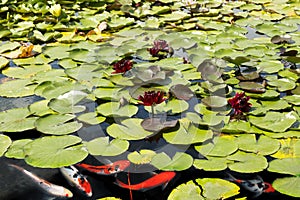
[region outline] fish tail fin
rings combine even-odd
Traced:
[[[226,172],[226,173],[228,177],[226,178],[225,179],[229,181],[235,182],[239,179],[237,179],[232,175],[230,173]]]

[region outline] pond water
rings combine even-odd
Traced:
[[[299,1],[281,0],[220,1],[202,0],[191,1],[175,0],[148,1],[130,0],[112,1],[108,0],[48,1],[41,0],[27,1],[4,0],[0,4],[0,157],[0,200],[60,199],[46,193],[25,174],[7,165],[11,163],[24,168],[49,182],[69,188],[74,195],[71,199],[98,199],[109,197],[124,199],[291,199],[299,199],[300,131],[300,59],[299,55],[300,47],[300,5]],[[104,165],[120,160],[130,160],[130,166],[117,174],[108,176],[94,174],[79,168],[80,172],[85,175],[92,185],[93,196],[88,198],[67,183],[58,168],[81,163]],[[135,185],[165,171],[175,172],[176,176],[163,188],[163,182],[159,182],[157,187],[149,190],[146,185],[139,191],[130,191],[115,184],[116,180]],[[243,180],[261,179],[271,184],[275,191],[267,192],[267,187],[260,196],[244,188],[243,182],[229,180],[229,174]]]

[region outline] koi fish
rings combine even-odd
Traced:
[[[87,164],[82,163],[78,164],[75,165],[82,168],[83,168],[88,171],[101,175],[110,175],[118,173],[125,170],[128,166],[129,168],[130,162],[127,160],[119,160],[121,161],[116,161],[116,162],[101,166],[95,166]]]
[[[263,193],[268,193],[275,192],[275,190],[270,183],[264,182],[262,178],[259,176],[258,175],[256,179],[248,180],[244,180],[238,179],[232,176],[231,174],[227,173],[229,177],[228,180],[239,184],[240,185],[245,189],[253,193],[255,193],[254,197],[258,197],[259,196]]]
[[[69,183],[71,185],[77,188],[85,194],[86,196],[91,197],[92,195],[92,189],[90,184],[86,178],[81,174],[79,172],[74,166],[67,166],[69,167],[64,167],[60,168],[60,170],[62,174],[66,179]]]
[[[23,168],[13,164],[7,164],[10,166],[22,172],[28,176],[35,182],[46,192],[54,196],[61,197],[72,198],[73,196],[72,192],[65,188],[61,186],[53,184],[43,179],[28,171]]]
[[[132,190],[147,190],[163,185],[163,188],[165,188],[170,181],[175,177],[176,173],[172,171],[165,171],[167,172],[162,172],[158,174],[156,174],[150,178],[140,183],[132,185],[131,184],[129,185],[124,183],[117,179],[116,182],[117,180],[116,184],[121,187],[124,188]]]

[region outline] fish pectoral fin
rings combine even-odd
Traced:
[[[162,185],[162,190],[164,190],[167,186],[169,182],[167,182]]]

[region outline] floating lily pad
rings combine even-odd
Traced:
[[[4,68],[5,67],[6,67],[9,62],[9,60],[4,57],[1,56],[0,59],[0,69]]]
[[[202,192],[199,186],[197,186],[192,180],[185,183],[184,183],[178,186],[174,189],[172,191],[168,197],[168,200],[185,199],[194,199],[202,200],[206,199],[202,196],[201,197],[201,192]]]
[[[237,121],[230,121],[230,123],[224,124],[226,125],[222,128],[222,132],[228,133],[232,133],[235,134],[233,133],[249,132],[251,129],[251,124],[248,122],[240,120],[235,120]]]
[[[114,156],[119,155],[123,153],[127,150],[129,146],[129,142],[125,140],[117,139],[109,140],[109,137],[98,137],[100,138],[96,138],[90,141],[85,143],[85,145],[91,155],[111,156]]]
[[[265,116],[261,117],[249,116],[249,119],[250,123],[260,128],[275,132],[283,132],[285,131],[292,126],[293,123],[296,122],[297,117],[296,119],[295,113],[291,112],[287,113],[285,112],[281,113],[275,112],[267,112],[267,114]]]
[[[143,149],[139,151],[135,151],[129,154],[128,155],[128,160],[133,163],[138,164],[149,164],[151,161],[154,155],[155,157],[156,153],[156,152],[151,150],[145,149]]]
[[[75,115],[67,114],[56,114],[54,115],[50,115],[43,117],[39,118],[35,123],[36,129],[39,131],[43,133],[55,135],[63,135],[72,133],[78,130],[82,127],[82,124],[77,122],[78,121],[69,121],[72,120],[76,117]]]
[[[228,164],[229,169],[237,172],[244,173],[252,173],[262,171],[268,167],[268,163],[266,158],[264,156],[255,154],[253,153],[247,153],[240,151],[239,151],[234,154],[227,157],[227,159],[234,162]]]
[[[0,131],[9,132],[19,132],[32,129],[35,127],[34,124],[37,119],[37,117],[28,117],[32,114],[31,113],[27,108],[17,108],[15,109],[11,109],[0,113]]]
[[[280,148],[275,154],[271,155],[272,157],[280,159],[285,158],[293,158],[300,157],[300,140],[296,138],[287,138],[285,139],[280,139],[279,141],[281,145],[280,144]]]
[[[298,177],[288,177],[284,178],[279,178],[275,180],[272,184],[272,185],[276,191],[277,191],[284,194],[295,197],[300,197],[300,178]]]
[[[260,136],[258,140],[256,140],[256,136],[253,134],[249,134],[245,135],[241,135],[237,138],[237,142],[240,150],[242,150],[248,152],[252,152],[258,154],[265,155],[269,155],[274,153],[280,148],[280,144],[279,141],[276,140],[263,135]]]
[[[13,141],[13,142],[5,154],[5,157],[10,158],[20,159],[24,159],[25,157],[24,146],[33,140],[29,139],[21,139],[19,140]]]
[[[295,105],[299,106],[300,104],[300,95],[298,95],[294,94],[296,95],[287,96],[283,97],[283,99],[294,105]]]
[[[249,92],[258,93],[264,93],[266,91],[263,85],[259,83],[251,82],[240,82],[239,85],[242,89]]]
[[[81,161],[87,157],[88,153],[85,149],[81,143],[81,138],[74,136],[46,136],[41,138],[40,138],[33,141],[24,146],[25,155],[26,155],[25,159],[26,163],[33,166],[43,168],[58,168],[72,165]]]
[[[90,113],[85,113],[78,116],[77,118],[78,120],[88,124],[94,125],[99,124],[105,121],[106,118],[101,116],[97,116],[97,113],[93,112],[88,112]]]
[[[206,97],[202,99],[202,103],[209,107],[216,108],[222,107],[227,105],[227,101],[226,98],[218,96],[208,96],[210,97]]]
[[[198,169],[202,169],[206,171],[221,171],[226,169],[227,167],[227,162],[228,162],[226,158],[222,157],[212,157],[208,156],[210,157],[205,157],[208,159],[195,159],[193,165],[194,167]]]
[[[211,138],[212,138],[213,134],[211,130],[200,129],[189,120],[185,118],[179,120],[180,126],[178,130],[170,132],[164,133],[163,134],[163,138],[168,142],[172,144],[191,144],[201,142],[203,142]]]
[[[300,168],[298,167],[300,163],[300,158],[285,158],[281,159],[277,159],[270,162],[268,169],[268,171],[285,174],[289,174],[294,175],[296,176],[300,174]]]
[[[283,92],[285,91],[294,89],[296,86],[295,82],[289,79],[285,78],[280,78],[282,79],[273,80],[268,82],[269,85],[277,87],[277,88],[279,92]]]
[[[192,166],[193,160],[193,158],[188,154],[179,152],[175,152],[177,153],[171,159],[167,154],[163,153],[159,153],[152,157],[151,164],[160,170],[177,171],[181,171],[187,169]]]
[[[190,99],[194,96],[194,94],[189,87],[181,84],[176,84],[178,85],[175,85],[170,88],[170,92],[177,98],[179,99],[186,100],[186,101]]]
[[[121,102],[108,102],[100,105],[96,108],[98,113],[104,115],[104,116],[117,117],[130,117],[136,114],[138,110],[138,107],[133,105],[128,104],[123,106],[119,103]]]
[[[194,123],[197,124],[207,126],[215,126],[223,122],[225,122],[227,124],[230,118],[230,116],[215,115],[217,114],[215,113],[208,113],[203,115],[202,118],[197,114],[195,113],[188,112],[187,114],[186,112],[186,117]]]
[[[17,80],[13,80],[5,82],[1,84],[0,85],[0,96],[7,97],[20,97],[29,96],[34,94],[34,90],[36,86],[36,84],[32,84],[32,83],[30,80],[26,79],[15,79]]]
[[[11,137],[9,137],[5,135],[1,134],[0,137],[0,156],[2,156],[7,150],[11,144],[12,142],[10,138]]]
[[[127,140],[139,140],[148,137],[154,133],[144,130],[142,126],[140,125],[142,121],[142,119],[132,118],[122,120],[120,124],[115,123],[111,125],[107,128],[107,132],[111,137]]]
[[[159,118],[154,118],[150,117],[152,118],[147,118],[143,120],[141,124],[144,129],[148,131],[153,131],[153,132],[162,130],[163,129],[168,128],[175,127],[178,121],[178,120],[163,121]]]
[[[172,100],[168,100],[167,103],[164,102],[155,106],[154,108],[154,112],[157,113],[165,113],[174,114],[181,113],[188,109],[189,105],[188,104],[185,100],[175,99],[170,99]],[[151,108],[150,106],[146,106],[145,109],[146,110],[149,112],[151,112]]]
[[[205,178],[201,179],[196,179],[195,181],[200,185],[203,190],[202,195],[207,199],[225,199],[229,198],[238,194],[240,189],[237,185],[226,180],[215,178]]]
[[[254,107],[253,106],[254,110],[250,112],[251,114],[255,115],[259,115],[266,114],[267,111],[272,110],[283,110],[289,108],[290,106],[286,101],[279,99],[281,100],[273,101],[261,101],[262,105],[259,107]]]

